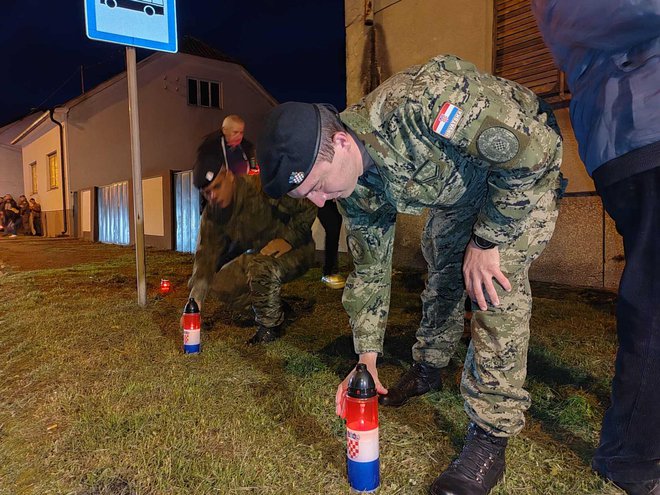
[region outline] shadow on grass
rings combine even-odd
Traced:
[[[325,367],[321,359],[313,354],[306,356],[293,356],[287,359],[280,359],[266,356],[264,352],[264,346],[236,346],[235,348],[241,356],[268,377],[267,381],[255,385],[253,394],[273,420],[286,426],[302,444],[312,447],[320,456],[320,460],[327,465],[331,465],[339,472],[345,469],[343,451],[337,449],[337,440],[336,435],[342,434],[342,428],[333,428],[332,432],[327,432],[327,425],[323,425],[312,415],[306,413],[293,406],[287,398],[295,397],[296,390],[288,384],[287,377],[296,377],[303,380],[318,371],[322,371]]]
[[[607,314],[614,315],[617,298],[617,293],[609,290],[583,287],[575,287],[544,282],[531,282],[532,292],[536,298],[537,297],[558,300],[567,300],[578,301]]]
[[[609,394],[610,390],[608,380],[604,378],[597,378],[590,374],[580,369],[564,364],[546,348],[538,345],[530,345],[528,353],[528,377],[544,383],[552,387],[571,385],[595,396],[603,407],[607,407],[609,403]]]

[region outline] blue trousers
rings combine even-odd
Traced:
[[[593,460],[593,468],[611,480],[623,482],[637,482],[660,478],[660,166],[624,179],[598,190],[606,210],[615,222],[617,230],[623,237],[626,263],[620,283],[616,313],[619,344],[612,387],[611,404],[605,415],[602,427],[600,443]]]

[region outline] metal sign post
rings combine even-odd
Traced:
[[[133,183],[135,238],[138,303],[142,307],[146,306],[146,271],[144,241],[144,223],[142,189],[141,158],[137,82],[137,69],[135,48],[126,46],[126,59],[128,86],[128,100],[131,142],[132,174]]]
[[[126,57],[132,167],[135,237],[138,302],[139,306],[146,306],[146,276],[143,205],[138,100],[137,71],[135,47],[175,53],[177,49],[176,9],[175,0],[85,0],[86,33],[90,39],[126,45]]]

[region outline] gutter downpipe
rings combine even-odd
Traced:
[[[48,109],[50,120],[59,127],[60,153],[61,166],[62,186],[63,214],[63,230],[58,237],[63,237],[68,235],[68,223],[66,203],[66,185],[64,149],[64,139],[63,135],[64,131],[62,124],[58,121],[54,119],[54,108]]]

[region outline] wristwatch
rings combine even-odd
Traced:
[[[491,249],[497,246],[498,245],[494,243],[474,234],[473,233],[472,238],[472,239],[475,245],[479,248],[483,250],[486,250]]]

